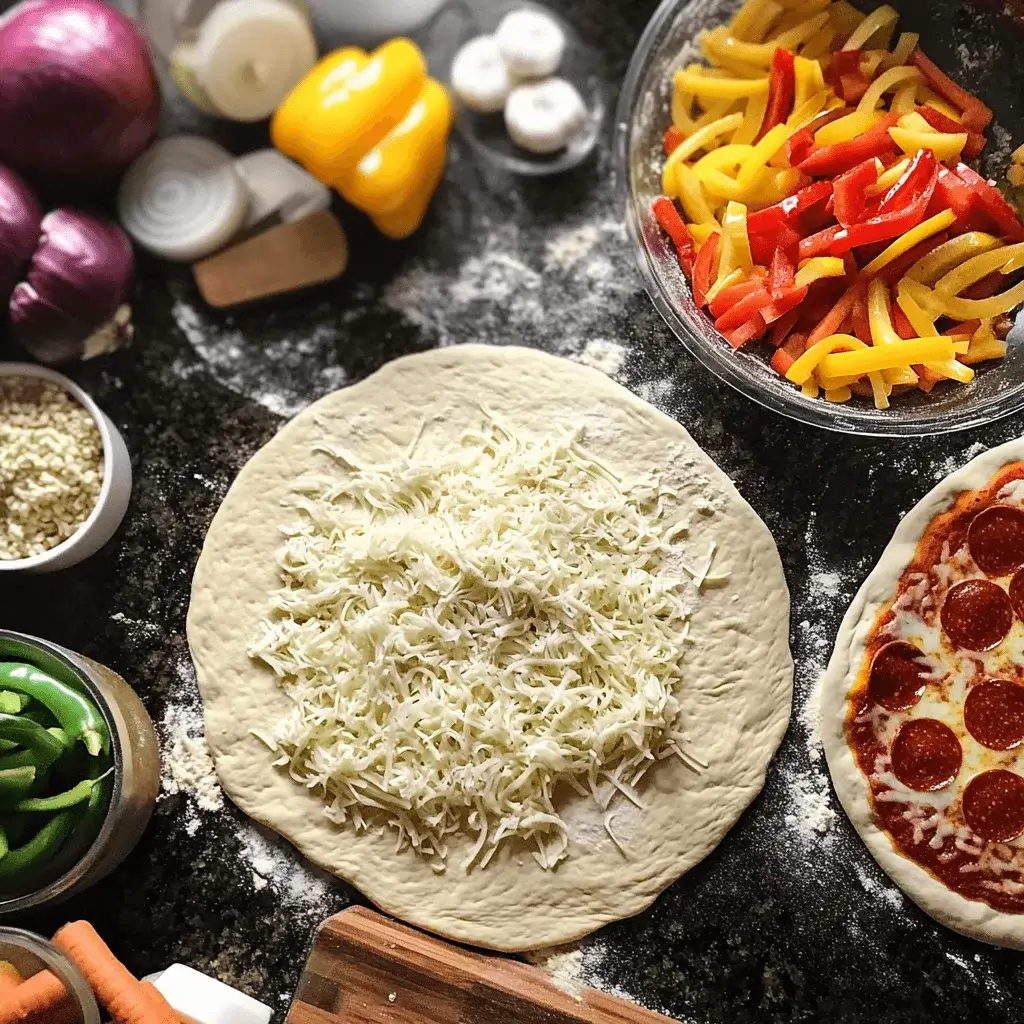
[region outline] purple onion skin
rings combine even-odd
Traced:
[[[121,228],[106,218],[71,208],[61,208],[46,215],[42,222],[42,233],[25,279],[15,287],[9,304],[10,319],[16,339],[35,357],[49,364],[63,363],[118,349],[132,339],[126,304],[134,278],[135,262],[131,244]]]
[[[130,19],[102,0],[26,0],[0,18],[0,160],[30,175],[36,174],[57,182],[99,183],[120,173],[149,146],[155,134],[161,98],[146,40]]]
[[[0,164],[0,309],[5,306],[16,283],[22,275],[38,243],[43,212],[35,195],[28,185],[12,170]]]

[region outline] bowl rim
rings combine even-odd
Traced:
[[[744,372],[743,355],[730,349],[708,321],[708,338],[698,336],[696,331],[685,322],[661,283],[650,249],[644,239],[642,216],[636,198],[630,148],[634,117],[643,99],[640,91],[658,40],[672,21],[692,0],[662,0],[646,25],[636,45],[622,83],[616,111],[613,156],[618,173],[617,190],[625,206],[627,234],[648,296],[679,343],[711,374],[763,408],[803,424],[838,433],[879,438],[936,436],[979,428],[1019,412],[1024,406],[1024,385],[1010,402],[1001,392],[954,412],[936,412],[907,419],[868,406],[828,403],[824,399],[806,400],[799,391],[772,393],[751,374]]]
[[[105,415],[88,393],[71,379],[49,368],[26,362],[0,362],[0,378],[32,377],[55,383],[71,396],[87,411],[97,427],[102,441],[104,458],[104,474],[100,492],[91,513],[72,535],[59,544],[40,554],[21,559],[0,559],[0,573],[41,569],[75,548],[95,526],[110,498],[114,483],[114,469],[112,427]]]
[[[81,880],[85,878],[99,860],[115,827],[115,808],[120,805],[124,792],[125,767],[123,743],[119,729],[106,697],[84,670],[74,663],[67,650],[59,645],[38,637],[12,630],[0,629],[0,642],[11,641],[39,649],[48,656],[60,662],[78,682],[103,716],[111,741],[111,757],[114,781],[108,806],[101,828],[92,842],[66,870],[39,888],[14,896],[0,896],[0,922],[8,915],[37,908],[44,908],[68,895]]]

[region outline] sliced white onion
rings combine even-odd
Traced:
[[[211,140],[195,136],[179,136],[159,141],[131,167],[123,180],[118,197],[119,216],[123,227],[140,246],[165,259],[189,263],[215,252],[232,239],[244,222],[248,206],[248,192],[235,168],[233,156]]]
[[[307,18],[294,6],[284,0],[223,0],[201,24],[191,55],[191,63],[199,86],[212,104],[224,117],[240,121],[256,121],[268,118],[317,61],[317,45]]]

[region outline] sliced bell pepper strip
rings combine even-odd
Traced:
[[[1005,285],[1005,279],[1000,272],[994,272],[964,290],[960,295],[966,299],[976,300],[990,298],[997,294]]]
[[[719,277],[707,292],[705,305],[710,306],[722,291],[742,282],[745,276],[743,271],[736,269],[724,277]]]
[[[721,235],[717,232],[710,236],[706,243],[701,248],[695,264],[692,288],[694,300],[699,309],[707,306],[707,295],[712,285],[717,277],[721,239]]]
[[[1006,200],[995,186],[967,165],[960,163],[956,169],[957,176],[970,188],[987,215],[992,219],[1003,234],[1015,241],[1024,241],[1024,225],[1014,209]]]
[[[960,158],[969,140],[968,133],[950,134],[910,130],[897,126],[889,130],[889,134],[904,153],[911,155],[922,149],[927,149],[933,152],[939,161],[948,161]]]
[[[779,125],[783,124],[793,110],[796,85],[795,60],[793,53],[780,47],[773,53],[768,103],[763,123],[757,138],[758,142],[772,129]]]
[[[770,304],[760,311],[767,325],[772,325],[796,309],[806,300],[809,290],[808,285],[794,284],[780,290],[778,294],[773,296]]]
[[[836,219],[842,226],[847,227],[862,220],[866,207],[866,191],[869,186],[875,184],[879,178],[878,164],[875,158],[870,158],[839,176],[835,181],[834,202],[834,211]]]
[[[746,207],[741,203],[729,201],[723,220],[721,263],[719,274],[720,279],[736,269],[748,273],[754,267],[749,242]]]
[[[737,128],[742,124],[743,114],[735,113],[720,118],[703,127],[674,149],[666,162],[662,175],[662,192],[667,196],[674,198],[679,194],[676,178],[676,170],[679,165],[703,149],[709,146],[720,137]]]
[[[873,113],[885,93],[908,81],[919,81],[922,76],[920,71],[914,67],[899,66],[891,68],[880,75],[873,81],[860,101],[858,107],[858,113]]]
[[[898,114],[888,113],[873,127],[855,139],[816,149],[808,158],[799,164],[799,169],[806,174],[817,177],[834,177],[873,157],[879,157],[896,151],[896,144],[888,131],[898,123]]]
[[[797,308],[791,311],[772,325],[770,340],[774,347],[779,348],[785,343],[794,330],[802,314],[801,309]]]
[[[816,257],[808,260],[802,264],[795,278],[795,284],[800,287],[808,287],[818,281],[828,278],[842,278],[846,276],[846,267],[843,260],[835,257]]]
[[[753,318],[741,327],[729,332],[723,332],[723,335],[733,348],[738,349],[744,345],[763,336],[767,329],[764,319],[760,314],[756,314]]]
[[[675,125],[671,125],[665,132],[663,140],[663,147],[666,156],[670,156],[675,149],[685,141],[685,135]]]
[[[938,280],[934,286],[936,293],[956,296],[994,272],[1012,273],[1021,268],[1021,261],[1024,257],[1024,244],[1019,243],[1014,245],[999,247],[972,257],[949,271]]]
[[[793,334],[775,352],[771,360],[771,367],[782,376],[786,376],[789,370],[802,355],[804,351],[805,339],[801,334]]]
[[[907,271],[906,276],[913,280],[930,286],[951,271],[978,255],[1003,247],[1002,241],[993,235],[983,232],[969,232],[948,240],[917,262]]]
[[[692,276],[696,256],[693,239],[690,233],[672,201],[663,195],[654,201],[652,209],[661,227],[669,236],[676,250],[681,267],[688,277]]]
[[[786,378],[797,385],[802,385],[810,378],[825,356],[836,351],[854,351],[868,348],[865,344],[858,339],[848,335],[834,334],[808,347],[785,374]]]
[[[841,246],[848,231],[840,225],[835,225],[801,240],[799,246],[799,257],[800,261],[821,256],[830,256],[837,253],[837,247]],[[841,252],[849,251],[852,246],[848,245]]]
[[[948,316],[954,319],[963,321],[977,318],[982,319],[996,317],[1014,310],[1024,302],[1024,281],[998,295],[987,299],[976,300],[966,299],[934,292],[924,286],[908,281],[907,284],[915,289],[924,289],[920,293],[912,289],[911,294],[921,302],[929,312],[937,316]]]
[[[932,337],[938,334],[933,321],[905,289],[901,288],[898,292],[894,314],[898,310],[910,326],[914,336],[923,337]],[[921,364],[928,375],[950,378],[962,383],[969,383],[974,377],[974,372],[954,359],[947,362]]]
[[[978,204],[973,190],[952,170],[943,165],[939,166],[934,203],[931,212],[939,213],[943,209],[953,209],[961,225],[966,228]]]
[[[776,251],[783,250],[794,266],[798,263],[800,236],[796,231],[791,228],[784,226],[773,232],[756,234],[749,232],[749,213],[748,216],[748,232],[752,256],[756,264],[770,267]]]
[[[883,115],[874,111],[866,112],[855,110],[819,128],[814,134],[814,142],[817,147],[825,147],[853,140],[872,128],[880,121]]]
[[[680,202],[689,219],[699,224],[710,225],[717,229],[719,225],[714,213],[708,203],[702,185],[690,167],[686,163],[681,163],[677,166],[675,178]]]
[[[858,376],[874,371],[885,371],[909,366],[914,363],[940,362],[954,357],[953,342],[947,338],[938,337],[899,341],[888,346],[870,347],[863,350],[826,354],[820,363],[821,374],[827,377]]]
[[[829,199],[833,193],[833,183],[824,181],[807,186],[779,203],[761,210],[748,213],[748,231],[752,235],[770,232],[786,225],[795,226],[800,215],[812,207]]]
[[[796,265],[784,248],[776,248],[773,255],[770,268],[769,286],[772,296],[778,296],[783,290],[791,287],[795,283],[796,273]]]
[[[762,282],[760,287],[738,302],[716,319],[715,328],[724,334],[735,330],[751,320],[757,313],[771,302],[771,297]]]
[[[882,281],[876,278],[869,283],[867,303],[871,341],[875,347],[891,346],[901,340],[892,323],[890,308],[891,298],[888,288]],[[892,386],[903,385],[917,385],[918,376],[907,366],[883,369],[883,376],[886,382]]]
[[[757,277],[753,277],[739,283],[720,290],[718,294],[710,304],[710,312],[716,319],[752,294],[764,291],[764,281]]]
[[[955,83],[918,48],[913,53],[912,60],[934,91],[947,100],[964,114],[964,122],[971,130],[983,132],[992,121],[993,113],[982,101]]]
[[[850,316],[861,295],[866,294],[867,282],[855,281],[842,295],[809,335],[808,339],[808,345],[812,345],[832,335],[839,333],[842,327]]]
[[[845,50],[860,50],[866,47],[868,43],[879,37],[880,46],[886,49],[892,33],[899,19],[897,11],[888,5],[882,5],[870,13],[857,27],[851,34],[843,48]]]
[[[957,216],[951,209],[928,219],[907,232],[887,247],[883,252],[864,267],[863,272],[866,276],[877,275],[888,265],[934,235],[938,234],[954,224]]]
[[[898,257],[885,267],[879,275],[886,284],[893,288],[902,279],[911,268],[948,240],[948,233],[944,231],[922,242],[903,255]]]

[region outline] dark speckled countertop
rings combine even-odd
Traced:
[[[342,211],[352,240],[352,268],[340,283],[311,295],[226,317],[205,310],[187,273],[143,260],[136,296],[137,345],[131,351],[71,371],[121,428],[133,457],[137,483],[126,522],[114,541],[89,562],[60,575],[5,582],[0,594],[0,625],[50,638],[108,664],[134,684],[160,727],[168,751],[198,734],[198,705],[184,632],[191,574],[209,521],[238,469],[296,410],[404,353],[465,341],[518,342],[596,363],[683,423],[728,474],[775,533],[794,597],[793,647],[798,667],[795,719],[763,793],[714,854],[670,889],[640,918],[609,927],[583,945],[584,976],[682,1020],[698,1022],[975,1020],[1015,1022],[1024,981],[1021,956],[968,941],[935,924],[894,890],[842,816],[801,712],[831,647],[841,614],[902,516],[940,477],[982,449],[1018,434],[1016,418],[977,432],[921,441],[863,441],[817,432],[765,412],[717,382],[678,346],[642,291],[625,239],[607,135],[594,163],[554,181],[517,181],[487,169],[455,138],[448,174],[423,231],[404,245],[382,241],[351,211]],[[351,888],[305,867],[298,856],[208,794],[199,802],[193,788],[162,799],[143,842],[115,876],[54,912],[12,922],[48,932],[71,916],[89,916],[139,975],[179,960],[238,985],[284,1013],[318,920],[360,898]],[[615,88],[654,4],[649,0],[561,0],[559,6],[604,56],[609,87]],[[993,74],[984,41],[1007,31],[999,21],[958,10],[936,48],[941,60],[957,60],[963,79]],[[264,143],[262,129],[223,130],[171,103],[166,127],[213,132],[238,153]],[[1002,116],[1012,122],[1019,94],[1003,96]],[[14,357],[14,346],[0,340],[0,356]]]

